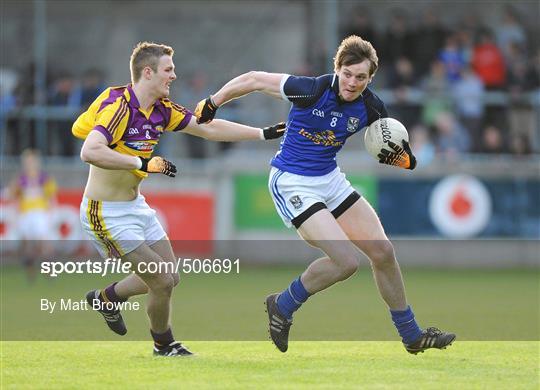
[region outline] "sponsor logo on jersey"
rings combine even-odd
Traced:
[[[324,112],[325,111],[320,110],[315,108],[315,109],[312,110],[312,115],[317,116],[323,118],[325,117]]]
[[[343,113],[334,111],[332,111],[330,115],[337,117],[341,117],[339,118],[343,117]]]
[[[358,130],[358,127],[360,122],[359,118],[351,117],[348,118],[347,127],[347,131],[350,132],[354,132]]]
[[[320,145],[337,147],[342,146],[344,142],[338,141],[333,130],[325,130],[321,132],[310,133],[302,128],[299,132],[299,134],[306,138],[310,140],[315,144]]]
[[[301,199],[298,195],[295,195],[289,199],[290,203],[292,204],[294,208],[298,210],[299,209],[302,207],[303,203]]]
[[[143,152],[153,151],[155,145],[156,144],[151,142],[145,141],[132,141],[130,142],[125,142],[125,146],[126,146],[132,149]]]
[[[130,135],[135,135],[139,134],[139,129],[135,128],[129,128],[128,133]]]
[[[142,126],[143,130],[152,130],[152,126],[149,124],[145,124]]]

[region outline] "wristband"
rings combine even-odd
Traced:
[[[262,129],[259,129],[259,136],[260,140],[266,140],[265,136],[264,135],[264,129],[260,128]]]
[[[141,158],[140,157],[136,157],[137,159],[137,167],[134,169],[140,170],[142,168],[143,164],[143,162]]]

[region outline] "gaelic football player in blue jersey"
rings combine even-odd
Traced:
[[[327,255],[312,262],[301,276],[294,280],[283,292],[269,295],[266,299],[271,339],[281,352],[288,350],[288,340],[293,314],[312,295],[348,278],[355,273],[359,265],[360,249],[370,260],[376,284],[383,299],[389,307],[391,317],[407,350],[415,354],[429,348],[444,348],[453,342],[455,335],[432,328],[422,330],[417,324],[411,308],[407,302],[401,273],[394,251],[374,210],[353,188],[336,163],[336,155],[348,138],[380,118],[388,116],[384,104],[368,87],[378,67],[378,58],[373,45],[357,36],[350,36],[342,41],[334,59],[335,73],[316,77],[302,77],[253,71],[236,77],[223,86],[217,93],[198,103],[195,114],[199,123],[208,123],[213,119],[218,108],[231,100],[255,91],[292,102],[287,122],[287,129],[279,150],[271,162],[269,189],[278,213],[288,227],[294,226],[305,241],[323,251]],[[381,163],[414,170],[416,161],[407,142],[394,146],[394,153],[382,153],[379,157]]]
[[[81,206],[81,223],[103,258],[120,258],[133,264],[135,273],[101,290],[94,290],[87,294],[88,304],[103,315],[110,329],[121,335],[126,334],[127,330],[119,310],[106,303],[120,303],[135,295],[148,294],[147,311],[150,321],[150,331],[154,341],[154,354],[161,356],[185,356],[193,354],[173,337],[170,320],[170,305],[172,290],[179,280],[178,273],[144,273],[136,264],[152,262],[174,262],[175,258],[168,237],[156,217],[156,212],[150,208],[139,191],[140,182],[151,173],[159,173],[174,177],[177,169],[171,162],[151,154],[164,131],[176,131],[218,141],[256,140],[277,138],[283,134],[284,123],[261,129],[222,120],[207,124],[199,124],[188,110],[168,99],[170,86],[176,78],[172,47],[145,42],[138,44],[133,51],[130,63],[132,84],[126,86],[107,88],[75,122],[72,129],[74,135],[85,140],[80,153],[82,160],[90,164],[90,171]]]

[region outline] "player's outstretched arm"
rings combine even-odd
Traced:
[[[91,131],[88,135],[81,149],[80,157],[82,161],[96,166],[100,168],[114,170],[130,170],[139,169],[145,172],[154,173],[161,173],[169,176],[174,177],[177,171],[175,165],[159,156],[155,156],[150,158],[145,158],[134,156],[130,156],[119,153],[110,148],[104,135],[97,131]]]
[[[266,140],[278,138],[284,134],[286,127],[285,123],[283,122],[264,128],[257,128],[237,123],[219,119],[214,120],[210,123],[202,124],[197,123],[194,117],[186,127],[183,132],[209,140],[225,142],[231,142],[249,140]]]
[[[194,112],[198,123],[206,123],[212,121],[219,107],[234,99],[238,98],[255,91],[261,92],[273,97],[281,98],[280,85],[284,74],[262,72],[258,71],[252,71],[241,75],[231,80],[227,83],[216,93],[203,100],[198,103]]]

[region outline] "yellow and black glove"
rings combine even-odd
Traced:
[[[213,120],[218,108],[219,108],[213,101],[210,95],[208,98],[199,102],[196,107],[194,113],[197,119],[196,120],[198,124],[211,122]]]
[[[281,122],[271,126],[263,128],[263,135],[265,140],[276,139],[281,137],[285,134],[286,126],[285,122]]]
[[[166,175],[170,177],[175,177],[177,170],[175,165],[169,161],[159,156],[149,158],[138,157],[141,159],[142,163],[140,170],[145,172],[152,173],[161,173]]]
[[[400,167],[406,169],[412,170],[416,168],[417,163],[416,159],[411,150],[408,142],[404,140],[402,142],[402,147],[398,145],[391,141],[388,141],[388,146],[394,151],[392,152],[382,148],[381,152],[378,155],[379,163],[389,165]]]

